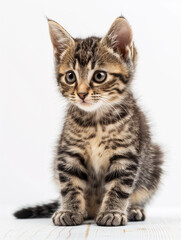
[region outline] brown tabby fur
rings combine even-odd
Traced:
[[[161,175],[162,154],[159,147],[151,142],[149,128],[144,115],[138,106],[130,89],[130,84],[135,72],[137,53],[132,38],[132,31],[126,19],[121,17],[117,18],[104,38],[91,37],[84,39],[74,39],[56,22],[49,20],[50,34],[54,49],[56,75],[60,92],[69,102],[63,129],[58,145],[54,166],[55,178],[60,187],[61,197],[61,207],[53,214],[53,221],[55,225],[76,225],[81,224],[85,218],[95,218],[98,225],[125,225],[128,221],[139,221],[145,219],[144,207],[156,191]],[[94,71],[104,71],[108,75],[104,83],[96,83],[93,79]],[[66,72],[72,70],[76,75],[76,83],[68,84],[65,80]],[[77,94],[86,93],[85,103]],[[55,210],[58,206],[51,209]]]

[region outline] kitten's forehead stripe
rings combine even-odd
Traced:
[[[77,44],[77,46],[75,50],[75,54],[74,56],[78,61],[81,66],[85,66],[88,65],[89,62],[91,62],[91,68],[93,69],[95,65],[98,48],[99,43],[100,39],[101,38],[94,37],[90,37],[92,38],[87,38],[83,40],[77,39],[76,38]]]

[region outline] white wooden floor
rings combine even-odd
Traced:
[[[81,240],[105,240],[111,239],[115,240],[120,239],[128,240],[132,239],[137,240],[141,239],[145,240],[149,239],[150,240],[162,240],[181,240],[181,211],[175,211],[168,214],[166,209],[161,211],[161,215],[157,213],[149,213],[146,222],[136,222],[128,223],[128,225],[123,227],[102,227],[98,226],[92,221],[88,221],[83,224],[84,225],[72,227],[57,227],[53,225],[51,219],[42,219],[20,220],[14,219],[11,215],[0,217],[0,240],[70,240],[74,239]]]

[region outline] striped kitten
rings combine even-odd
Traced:
[[[144,207],[156,191],[160,180],[162,160],[162,153],[159,147],[151,142],[149,128],[144,115],[137,105],[130,89],[130,85],[134,75],[137,57],[137,52],[133,42],[131,27],[125,18],[119,17],[113,23],[105,37],[101,38],[91,37],[84,39],[73,39],[67,31],[54,21],[48,20],[51,39],[54,51],[57,82],[61,93],[69,102],[63,129],[58,145],[54,166],[55,179],[59,186],[61,204],[57,201],[46,205],[23,209],[13,214],[18,218],[52,217],[54,224],[59,226],[66,225],[78,225],[88,218],[95,218],[98,225],[113,226],[124,225],[129,221],[141,221],[145,219]]]

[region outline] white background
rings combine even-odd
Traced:
[[[5,1],[1,0],[0,5],[0,206],[7,204],[18,206],[41,202],[45,202],[58,196],[57,191],[53,184],[51,167],[54,154],[54,149],[63,121],[65,105],[57,90],[56,81],[54,77],[53,58],[52,49],[45,15],[57,21],[74,37],[84,37],[92,35],[104,36],[114,19],[122,14],[128,19],[133,29],[135,42],[139,55],[138,67],[133,86],[134,93],[149,118],[152,129],[154,140],[162,145],[165,153],[165,173],[160,190],[150,206],[157,208],[166,207],[181,207],[181,95],[181,75],[180,71],[181,65],[181,2],[176,0],[128,1],[115,0],[109,1],[101,0],[79,1],[81,0],[63,1],[28,0]]]

